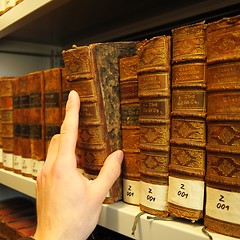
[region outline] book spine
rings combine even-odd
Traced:
[[[139,170],[140,162],[140,157],[139,140],[140,136],[139,115],[138,83],[137,75],[138,57],[137,55],[123,58],[119,59],[120,77],[120,88],[121,106],[122,128],[122,149],[124,153],[123,168],[123,200],[127,203],[135,205],[139,205],[140,201],[140,174]]]
[[[36,71],[28,74],[28,80],[31,84],[29,87],[29,106],[30,114],[29,118],[30,126],[30,134],[32,167],[32,178],[36,178],[43,165],[45,158],[45,152],[44,123],[44,80],[42,71]]]
[[[2,124],[1,109],[1,96],[0,98],[0,168],[3,168],[3,150],[2,146],[3,148],[2,143],[3,145],[2,140]],[[0,80],[1,82],[1,78]]]
[[[208,136],[207,149],[206,196],[206,213],[204,219],[204,225],[210,230],[222,234],[240,238],[240,213],[239,209],[240,193],[240,121],[240,84],[239,80],[240,68],[240,50],[239,46],[240,34],[240,16],[225,18],[208,24],[207,29],[207,96],[208,94],[207,121]]]
[[[7,169],[8,170],[13,170],[13,100],[12,83],[14,79],[15,78],[8,78],[6,77],[0,81],[1,87],[0,85],[1,109],[2,133],[3,151],[3,168]]]
[[[205,76],[206,60],[206,24],[203,22],[181,27],[172,30],[172,47],[173,51],[172,64],[172,99],[171,122],[171,137],[170,141],[171,147],[171,153],[169,170],[170,174],[169,179],[169,183],[168,200],[169,204],[168,209],[171,215],[182,218],[189,219],[193,221],[197,220],[203,217],[204,196],[205,186],[205,168],[206,146],[206,80]]]
[[[83,166],[85,173],[88,178],[95,178],[98,174],[107,156],[113,151],[121,148],[121,126],[119,88],[119,67],[118,58],[135,54],[135,42],[123,43],[106,43],[94,44],[87,46],[77,47],[63,52],[64,63],[67,71],[67,78],[71,83],[71,87],[78,92],[81,99],[81,103],[79,127],[79,133],[77,147],[77,153],[83,160]],[[122,199],[122,184],[120,178],[110,190],[104,203],[111,203]]]
[[[51,139],[55,134],[59,134],[60,133],[60,129],[62,122],[62,73],[61,68],[52,68],[54,69],[49,69],[44,71],[44,102],[45,130],[45,149],[47,153],[48,149]]]
[[[140,209],[146,212],[164,217],[168,215],[167,206],[168,178],[168,171],[170,151],[170,145],[169,141],[170,137],[170,63],[171,55],[170,51],[171,47],[171,36],[160,36],[151,39],[144,44],[136,51],[139,58],[138,73],[139,99],[140,108],[139,111],[140,137],[140,146],[139,144],[141,161],[140,168]]]
[[[21,137],[21,117],[20,98],[20,87],[19,78],[16,78],[14,82],[13,83],[13,117],[14,137],[14,148],[13,155],[14,153],[13,167],[13,171],[17,173],[21,173],[22,167],[22,156]]]
[[[32,167],[33,162],[31,158],[31,149],[30,128],[30,120],[29,118],[30,114],[29,87],[28,74],[26,74],[19,77],[20,95],[20,102],[21,114],[20,118],[21,130],[21,138],[22,158],[22,169],[21,171],[22,175],[30,177],[32,176]]]

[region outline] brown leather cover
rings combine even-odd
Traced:
[[[44,79],[45,85],[44,90],[44,94],[45,114],[44,112],[45,120],[45,147],[46,153],[51,140],[51,139],[54,135],[60,133],[60,129],[62,122],[62,108],[61,110],[62,104],[62,69],[60,68],[54,68],[52,69],[44,70]]]
[[[14,155],[13,164],[13,171],[17,173],[21,173],[21,166],[22,168],[21,161],[22,154],[21,139],[21,125],[20,118],[21,120],[20,96],[20,91],[19,78],[16,78],[13,82],[13,116],[14,136],[14,147],[13,151]]]
[[[133,55],[135,52],[135,42],[114,42],[112,43],[98,43],[87,46],[75,47],[72,49],[67,50],[62,53],[67,74],[67,80],[71,82],[71,88],[77,91],[81,99],[79,134],[77,146],[77,153],[83,161],[83,167],[86,173],[96,176],[99,172],[107,156],[115,150],[122,148],[121,143],[121,122],[119,90],[119,66],[118,59],[122,57]],[[110,190],[109,197],[105,198],[105,203],[111,203],[122,199],[122,186],[120,178]]]
[[[2,77],[0,80],[0,85],[1,111],[2,135],[3,160],[3,167],[8,170],[13,170],[13,94],[12,90],[13,80],[16,78],[8,77]],[[7,161],[6,157],[6,154],[9,156]]]
[[[29,95],[30,113],[29,117],[30,127],[30,131],[31,153],[31,158],[33,162],[32,172],[32,176],[35,178],[37,176],[39,169],[37,161],[43,161],[45,160],[44,131],[44,80],[42,71],[37,71],[28,74],[29,88]]]
[[[139,98],[140,108],[139,113],[140,135],[140,156],[141,160],[140,169],[140,178],[141,182],[149,183],[154,185],[167,186],[168,184],[168,169],[170,153],[170,145],[169,141],[170,137],[170,80],[171,38],[170,36],[159,36],[146,41],[142,46],[138,48],[137,53],[139,58],[138,75]],[[146,206],[147,204],[143,205],[140,201],[140,209],[149,213],[162,216],[167,216],[168,214],[167,209],[157,209]]]
[[[139,110],[138,87],[137,70],[138,62],[138,55],[126,57],[119,60],[120,76],[120,89],[121,107],[122,129],[122,149],[124,153],[123,168],[123,178],[135,181],[140,181],[140,174],[139,170],[140,164],[140,156],[139,141],[140,137],[139,114]],[[127,193],[130,186],[126,186],[126,192],[124,189],[124,184],[123,186],[123,193]],[[128,199],[123,194],[123,200],[129,203],[126,199]],[[138,205],[140,203],[135,203]]]
[[[23,175],[31,177],[33,172],[29,169],[31,168],[32,170],[32,166],[30,166],[31,153],[31,149],[30,128],[30,103],[29,90],[30,90],[28,78],[28,74],[26,74],[19,77],[20,91],[20,103],[21,113],[20,117],[21,129],[21,137],[22,157],[22,173]]]
[[[207,155],[207,164],[206,181],[207,187],[234,193],[240,194],[240,104],[240,83],[239,79],[240,73],[240,15],[235,17],[225,18],[208,24],[207,31],[207,75],[208,111],[207,122],[208,132]],[[204,218],[204,224],[208,230],[235,237],[240,238],[240,225],[233,222],[229,222],[209,216],[208,215],[208,209],[206,209],[206,214]],[[207,204],[212,197],[207,195]],[[232,202],[224,202],[231,207]],[[225,212],[226,216],[229,213]]]
[[[172,100],[171,123],[171,157],[169,169],[171,177],[189,180],[196,183],[196,180],[204,182],[205,174],[206,140],[206,80],[205,76],[206,62],[206,25],[203,21],[192,25],[183,26],[172,30],[173,53],[172,60]],[[204,201],[203,194],[199,194],[199,204],[202,203],[202,210],[191,207],[181,206],[182,197],[179,194],[179,203],[177,200],[173,201],[169,196],[169,211],[171,215],[192,220],[197,220],[203,217],[203,209]],[[172,187],[170,183],[169,189],[181,189],[181,185]],[[192,194],[193,189],[188,188],[188,194]],[[195,188],[193,183],[192,188]]]

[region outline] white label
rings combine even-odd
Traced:
[[[18,170],[20,170],[21,172],[22,166],[22,157],[18,155],[14,155],[13,162],[13,169]]]
[[[197,210],[203,210],[204,202],[204,189],[205,183],[204,181],[194,180],[190,180],[172,177],[170,175],[169,180],[168,201],[169,202],[176,205],[180,206]]]
[[[150,208],[163,211],[167,211],[167,198],[168,186],[163,185],[159,185],[147,183],[142,181],[140,181],[140,203],[145,206]]]
[[[4,149],[0,148],[0,163],[3,163],[3,150]]]
[[[228,222],[238,224],[240,224],[240,193],[235,192],[231,192],[207,187],[206,190],[206,215],[214,218],[217,219]]]
[[[3,152],[3,166],[7,168],[13,168],[13,155],[14,154],[10,153]]]
[[[41,171],[44,164],[44,161],[33,160],[32,175],[35,177],[37,177],[40,172]]]
[[[140,201],[140,181],[135,181],[127,179],[123,179],[123,200],[128,203],[132,204],[139,205]]]
[[[32,174],[32,172],[33,160],[30,158],[22,158],[22,173],[27,174]]]

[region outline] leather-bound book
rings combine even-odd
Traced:
[[[13,95],[12,88],[13,82],[15,78],[9,77],[2,77],[0,81],[0,85],[1,111],[2,135],[2,139],[3,159],[3,168],[7,169],[8,170],[13,170]]]
[[[63,121],[65,117],[66,105],[68,98],[68,96],[71,90],[69,81],[67,81],[66,76],[66,72],[65,68],[62,68],[62,97],[61,95],[62,103],[62,112],[61,117],[62,115],[62,121]]]
[[[60,129],[62,122],[62,111],[61,107],[62,101],[61,99],[62,95],[62,69],[60,68],[54,68],[52,69],[44,70],[44,79],[45,83],[44,92],[45,97],[44,101],[45,105],[45,149],[47,153],[48,149],[51,139],[55,134],[59,134],[60,133]]]
[[[25,176],[32,177],[32,174],[33,162],[31,158],[31,149],[30,128],[30,106],[29,87],[28,74],[26,74],[19,77],[20,97],[20,103],[21,113],[20,117],[21,131],[21,141],[22,161],[22,167],[21,174]]]
[[[45,136],[44,138],[45,131],[44,126],[45,128],[44,121],[45,121],[44,116],[44,79],[42,71],[36,71],[28,74],[29,88],[29,104],[30,113],[29,117],[30,127],[31,152],[32,166],[32,178],[36,178],[43,165],[45,158]]]
[[[82,46],[67,50],[62,52],[67,75],[67,80],[71,82],[71,88],[77,91],[81,99],[81,103],[79,129],[79,134],[77,146],[77,153],[83,161],[83,166],[85,173],[88,178],[95,178],[98,174],[107,156],[114,151],[122,148],[120,103],[119,82],[119,58],[134,55],[135,53],[135,42],[111,42],[107,43],[98,43],[87,46]],[[122,183],[120,177],[110,190],[105,200],[105,203],[111,203],[122,199]]]
[[[1,112],[1,96],[0,98],[0,168],[3,168],[3,156],[2,141],[2,127]],[[0,80],[1,82],[1,77]]]
[[[139,113],[140,135],[140,145],[139,143],[141,161],[140,166],[140,209],[145,212],[164,217],[168,216],[167,203],[168,181],[169,172],[168,170],[170,154],[170,97],[170,74],[171,44],[171,36],[158,36],[146,41],[141,47],[137,49],[137,54],[139,58],[138,73],[139,101],[140,106]]]
[[[22,167],[22,153],[21,148],[22,150],[21,143],[21,117],[20,98],[20,89],[19,78],[17,77],[13,82],[13,120],[14,136],[14,140],[13,159],[13,171],[17,173],[21,173]]]
[[[206,79],[205,75],[206,63],[206,25],[203,21],[195,24],[183,26],[172,30],[172,98],[171,121],[171,139],[170,137],[171,153],[169,171],[169,183],[168,200],[169,204],[168,209],[170,214],[177,217],[189,219],[193,221],[203,218],[205,182],[206,135]]]
[[[240,166],[240,83],[239,79],[240,73],[240,16],[225,18],[208,24],[207,29],[207,95],[208,99],[207,116],[207,127],[208,131],[207,150],[206,193],[206,213],[204,217],[204,224],[208,230],[238,238],[240,238]]]
[[[122,149],[124,153],[123,168],[123,200],[127,203],[135,205],[139,205],[140,201],[140,174],[139,170],[140,162],[140,157],[139,140],[140,136],[139,115],[138,83],[137,75],[138,57],[137,55],[128,57],[120,58],[119,63],[120,67],[120,89],[121,107],[122,129]]]

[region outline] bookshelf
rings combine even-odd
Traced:
[[[95,42],[122,40],[132,40],[141,39],[170,31],[172,27],[207,19],[211,20],[222,16],[226,16],[235,14],[239,14],[240,5],[239,0],[200,0],[193,1],[189,0],[179,1],[174,1],[170,4],[162,0],[151,0],[147,2],[123,0],[119,2],[116,7],[116,2],[108,0],[83,2],[78,0],[43,0],[39,1],[29,0],[24,1],[0,17],[0,46],[3,42],[14,41],[27,43],[42,44],[49,45],[63,49],[67,49],[73,44],[87,44]],[[202,223],[196,223],[193,224],[188,221],[180,220],[169,221],[151,220],[147,219],[148,214],[141,215],[134,237],[131,233],[134,220],[139,211],[138,207],[129,205],[121,202],[110,205],[103,205],[99,221],[99,225],[120,233],[134,239],[152,240],[159,239],[160,234],[162,239],[175,240],[177,235],[177,239],[192,240],[200,240],[209,239],[202,232]],[[0,168],[0,184],[5,185],[10,192],[15,190],[31,197],[35,198],[35,180],[14,173]],[[214,240],[233,240],[233,238],[217,234],[212,234]],[[0,195],[7,194],[0,189]],[[76,11],[80,8],[80,12]]]
[[[200,222],[191,223],[190,221],[182,219],[178,219],[173,221],[168,221],[148,219],[149,214],[144,214],[141,216],[136,228],[134,236],[132,234],[132,229],[135,218],[140,212],[139,207],[127,204],[121,201],[110,205],[103,204],[101,213],[98,224],[101,226],[120,233],[126,236],[134,239],[145,240],[159,240],[159,234],[161,234],[161,239],[174,240],[178,237],[178,239],[191,240],[206,240],[209,238],[202,233],[202,223]],[[9,188],[9,192],[15,190],[24,194],[29,197],[36,198],[35,186],[36,188],[36,182],[34,179],[27,177],[2,169],[0,169],[0,183],[4,185]],[[234,238],[218,234],[211,233],[214,240],[234,240]],[[0,192],[1,194],[1,187]]]

